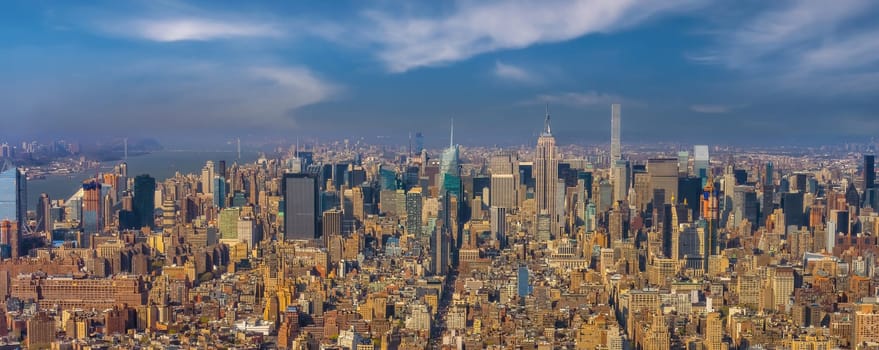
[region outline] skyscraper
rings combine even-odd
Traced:
[[[868,189],[875,188],[875,155],[864,155],[863,173],[864,189]]]
[[[406,233],[420,239],[422,233],[422,210],[423,206],[422,189],[419,185],[409,190],[405,195],[405,203],[406,223],[405,227]]]
[[[101,217],[103,212],[101,208],[102,202],[101,197],[101,189],[102,185],[95,179],[91,179],[83,182],[82,215],[82,225],[83,231],[87,234],[95,233],[101,230],[102,219]]]
[[[313,239],[318,237],[318,217],[319,213],[318,206],[318,186],[315,178],[302,174],[285,174],[282,182],[284,202],[284,238],[288,240],[298,239],[303,240]]]
[[[552,136],[550,124],[550,116],[547,109],[545,119],[544,128],[538,139],[534,160],[535,193],[536,205],[536,212],[538,216],[545,215],[549,217],[550,225],[550,233],[557,234],[559,229],[555,195],[557,184],[558,160],[556,157],[556,151],[555,138]]]
[[[629,192],[631,177],[631,169],[629,161],[620,159],[613,162],[611,171],[613,180],[613,200],[614,202],[626,200]]]
[[[440,164],[440,172],[437,177],[439,182],[438,187],[441,195],[445,195],[446,192],[452,192],[460,197],[460,184],[456,187],[453,178],[460,177],[459,164],[459,151],[458,147],[454,142],[454,125],[452,121],[450,136],[450,143],[448,148],[443,151]]]
[[[621,159],[620,129],[621,119],[620,121],[621,104],[612,104],[611,137],[611,156],[610,160],[612,165],[617,160]]]
[[[718,204],[719,190],[716,188],[712,177],[708,182],[704,190],[702,200],[702,219],[706,221],[706,226],[704,231],[703,246],[704,244],[703,268],[706,273],[708,272],[709,260],[709,256],[719,254],[719,246],[717,229],[718,221]]]
[[[51,234],[53,227],[53,221],[50,213],[51,207],[51,201],[47,193],[41,193],[36,210],[37,232],[42,233],[50,242],[52,238]]]
[[[207,161],[205,166],[202,170],[201,179],[202,189],[202,193],[209,194],[213,192],[213,187],[212,189],[214,173],[215,172],[214,165],[212,161]]]
[[[15,221],[15,229],[8,233],[13,257],[17,257],[19,253],[19,243],[26,217],[27,204],[26,200],[27,196],[26,189],[26,175],[15,167],[7,163],[5,170],[2,170],[4,164],[0,163],[0,196],[0,220],[6,220]]]
[[[705,183],[709,177],[710,167],[709,149],[707,145],[695,145],[694,148],[694,157],[693,168],[694,176],[701,178],[703,181],[703,186],[707,184]]]
[[[226,186],[225,179],[218,175],[214,176],[212,185],[213,191],[213,205],[217,208],[225,208],[226,190]]]
[[[515,166],[515,160],[513,155],[509,153],[492,156],[490,161],[491,181],[490,187],[491,191],[489,199],[491,206],[512,209],[517,207],[517,185],[514,172]]]
[[[134,197],[132,202],[133,206],[133,211],[136,218],[134,228],[148,227],[152,228],[156,225],[154,221],[156,183],[154,178],[146,174],[135,176],[134,183]]]

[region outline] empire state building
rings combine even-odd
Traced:
[[[549,229],[551,234],[557,235],[559,230],[556,200],[558,181],[558,161],[556,153],[556,149],[555,138],[552,136],[550,124],[550,116],[547,108],[543,130],[538,139],[534,160],[535,191],[538,232],[546,228],[540,227],[546,225],[541,223],[548,218]]]

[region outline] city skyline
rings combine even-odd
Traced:
[[[613,102],[624,105],[626,122],[622,134],[623,142],[664,142],[685,139],[697,144],[823,144],[867,139],[879,130],[875,117],[879,51],[870,39],[877,29],[870,19],[879,7],[869,1],[745,3],[738,6],[708,1],[674,1],[643,7],[633,2],[459,2],[443,4],[411,4],[402,10],[376,3],[336,3],[317,6],[168,1],[164,2],[107,2],[85,6],[60,2],[7,4],[2,16],[0,70],[7,78],[0,85],[1,121],[14,124],[2,137],[74,136],[86,132],[123,137],[153,137],[170,144],[184,137],[197,143],[223,137],[269,137],[292,136],[330,138],[385,136],[404,143],[407,133],[440,129],[450,117],[470,122],[457,133],[462,144],[507,144],[507,140],[537,135],[543,104],[551,103],[560,143],[604,143],[609,134],[608,108]],[[502,19],[518,22],[519,26],[504,26]],[[483,132],[504,125],[502,133]]]

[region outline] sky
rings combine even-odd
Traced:
[[[456,143],[483,145],[528,144],[540,132],[548,105],[554,133],[561,143],[597,144],[609,142],[610,103],[622,103],[622,139],[624,143],[666,142],[750,145],[820,144],[868,140],[879,133],[879,4],[871,0],[733,1],[682,0],[402,1],[38,1],[0,2],[0,139],[42,138],[152,137],[166,143],[227,141],[231,138],[349,139],[405,141],[409,133],[423,132],[427,145],[447,144],[450,120],[455,119]]]

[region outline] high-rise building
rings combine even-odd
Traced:
[[[422,235],[422,210],[423,206],[422,189],[419,185],[409,190],[405,195],[405,203],[406,223],[405,227],[406,233],[415,237],[418,238]]]
[[[213,181],[212,188],[213,190],[212,195],[213,203],[214,207],[219,208],[225,207],[226,193],[226,187],[225,178],[218,176],[214,176]]]
[[[489,167],[491,173],[490,182],[490,187],[491,191],[489,201],[491,206],[512,209],[516,208],[518,195],[517,190],[518,185],[515,177],[516,160],[513,154],[508,153],[502,154],[491,156]]]
[[[744,220],[748,220],[753,228],[757,228],[757,222],[758,212],[756,191],[753,186],[741,185],[734,188],[733,201],[733,205],[734,225],[737,226]]]
[[[722,320],[719,313],[715,312],[711,312],[706,315],[705,332],[705,350],[722,350],[725,348],[723,342],[723,331]]]
[[[454,144],[454,124],[451,125],[450,142],[449,147],[444,150],[441,155],[439,172],[437,175],[438,185],[437,187],[442,197],[448,193],[461,197],[459,151],[458,145]]]
[[[308,240],[317,238],[319,234],[318,184],[315,178],[304,174],[285,174],[283,178],[282,189],[284,200],[284,235],[285,239],[290,240],[298,239],[303,240]]]
[[[27,322],[27,346],[31,349],[36,349],[49,348],[52,342],[55,341],[55,320],[48,315],[45,311],[40,311],[30,319]]]
[[[631,186],[631,168],[628,161],[619,159],[613,162],[611,171],[611,175],[613,180],[613,200],[614,202],[627,200],[629,189]]]
[[[864,155],[863,174],[864,189],[870,189],[876,187],[875,180],[876,176],[875,169],[875,155]]]
[[[530,275],[528,268],[524,265],[520,265],[518,269],[517,278],[517,289],[518,295],[521,299],[527,296],[531,293],[531,288],[529,279]]]
[[[709,265],[709,256],[719,254],[718,219],[719,214],[718,209],[719,192],[714,183],[713,179],[709,179],[708,183],[704,189],[701,206],[702,208],[702,218],[706,223],[703,241],[704,248],[703,255],[703,270],[707,273]]]
[[[201,179],[202,193],[207,194],[211,194],[213,191],[213,180],[215,173],[214,165],[212,161],[207,161],[205,166],[202,170]]]
[[[26,175],[16,168],[7,164],[7,168],[0,173],[0,220],[4,220],[15,221],[14,232],[9,232],[8,240],[11,247],[13,257],[19,256],[20,242],[20,238],[25,224],[27,205],[26,201],[27,197],[26,190]],[[0,163],[0,170],[4,165]]]
[[[490,209],[490,219],[491,231],[492,237],[500,242],[502,247],[506,239],[506,208],[502,207],[498,207],[492,206]]]
[[[102,217],[103,212],[102,208],[101,183],[94,179],[90,179],[83,182],[82,215],[82,226],[84,233],[89,234],[95,233],[101,231],[101,226],[103,222]],[[150,193],[150,197],[154,194]]]
[[[322,225],[323,229],[323,234],[325,238],[328,238],[337,236],[341,236],[342,232],[342,212],[337,209],[331,209],[323,213]]]
[[[36,209],[37,232],[43,234],[51,243],[52,237],[52,232],[54,224],[50,213],[52,206],[50,198],[47,193],[41,193]]]
[[[611,137],[611,146],[610,157],[611,164],[617,160],[621,160],[621,143],[620,139],[621,117],[621,104],[612,104]]]
[[[238,239],[238,223],[241,212],[240,208],[234,207],[226,208],[219,211],[218,225],[221,239]]]
[[[782,209],[784,213],[784,219],[785,225],[784,229],[787,233],[787,226],[794,226],[798,227],[806,225],[804,214],[804,192],[788,192],[786,193],[782,193]]]
[[[672,197],[677,195],[678,191],[678,166],[677,159],[671,158],[653,158],[648,159],[646,168],[650,178],[650,191],[648,192],[649,200],[646,202],[654,202],[653,197],[657,190],[663,190],[665,197],[663,202],[658,204],[675,203],[678,199],[672,200]]]
[[[794,272],[791,266],[777,266],[772,272],[772,281],[773,302],[772,309],[778,311],[784,312],[794,291]]]
[[[154,178],[146,174],[135,176],[134,183],[134,197],[132,202],[133,206],[133,210],[136,220],[134,228],[148,227],[153,228],[155,225],[155,202],[156,182]]]
[[[552,136],[550,124],[550,116],[547,110],[543,130],[538,139],[534,160],[535,193],[536,207],[536,212],[538,216],[544,215],[549,217],[550,234],[557,234],[559,230],[557,209],[555,196],[557,192],[556,188],[558,183],[558,161],[556,154],[555,138]]]
[[[710,170],[710,162],[709,149],[707,145],[695,145],[694,148],[694,157],[693,168],[694,176],[701,178],[705,182],[711,174],[709,174]]]

